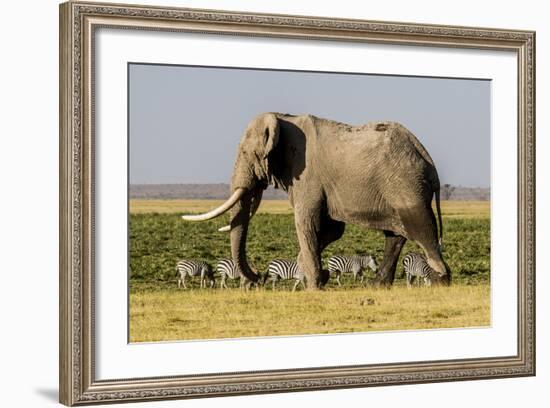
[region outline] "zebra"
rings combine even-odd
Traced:
[[[407,285],[409,289],[416,278],[422,278],[426,286],[431,286],[431,276],[433,269],[429,265],[425,257],[418,253],[408,253],[403,259],[404,272],[406,276],[407,281]]]
[[[275,287],[275,284],[279,279],[283,280],[287,280],[294,279],[295,283],[292,289],[293,293],[301,282],[303,288],[305,289],[304,277],[304,273],[300,269],[297,262],[289,260],[278,259],[270,262],[268,266],[268,270],[263,279],[264,286],[266,282],[269,278],[272,282],[272,287],[274,291]]]
[[[341,286],[340,278],[342,273],[353,273],[354,281],[355,283],[358,275],[362,278],[359,282],[363,283],[364,276],[363,275],[363,269],[369,267],[375,273],[378,269],[378,265],[374,257],[368,254],[360,256],[333,256],[329,258],[328,265],[329,275],[336,275],[336,279],[339,286]]]
[[[227,278],[234,280],[235,279],[240,279],[240,285],[241,289],[249,289],[252,284],[252,282],[243,275],[240,272],[237,268],[235,263],[230,259],[223,259],[218,262],[216,269],[221,276],[220,288],[223,289],[224,288],[228,289],[226,282]]]
[[[214,273],[211,266],[204,261],[198,260],[180,260],[177,264],[176,269],[176,273],[179,275],[178,280],[178,288],[182,287],[187,290],[186,281],[186,277],[188,276],[191,278],[196,276],[200,276],[200,288],[206,287],[206,279],[210,280],[210,287],[212,288],[215,282]]]

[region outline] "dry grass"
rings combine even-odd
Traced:
[[[214,208],[223,203],[223,200],[190,200],[184,199],[164,200],[150,199],[152,200],[138,199],[132,199],[130,202],[130,213],[134,214],[145,213],[181,213],[185,212],[194,213],[204,212]],[[489,217],[490,213],[490,201],[442,201],[442,212],[445,217],[456,217],[479,218]],[[287,200],[262,200],[258,211],[259,213],[280,214],[292,214],[292,209]]]
[[[208,211],[222,204],[225,200],[189,200],[185,199],[163,200],[156,200],[132,199],[130,202],[130,213],[134,214],[141,213],[196,213]],[[282,214],[292,214],[292,208],[287,200],[262,200],[258,211],[259,213]]]
[[[152,289],[132,291],[130,297],[130,342],[141,342],[176,340],[204,339],[307,334],[338,333],[396,330],[490,326],[490,285],[483,284],[473,286],[457,285],[449,287],[423,287],[408,289],[403,286],[395,286],[390,290],[370,288],[337,289],[315,292],[276,290],[266,289],[243,292],[237,289],[223,290],[204,290]]]
[[[443,217],[458,218],[490,218],[490,201],[454,201],[441,201],[442,213]]]

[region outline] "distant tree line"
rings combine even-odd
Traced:
[[[129,194],[131,199],[226,199],[230,193],[230,188],[228,184],[222,183],[215,184],[136,184],[130,185]],[[490,188],[456,186],[449,184],[441,184],[441,200],[490,200]],[[269,187],[264,193],[262,198],[269,199],[287,199],[287,195],[285,192]]]

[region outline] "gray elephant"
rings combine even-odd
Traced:
[[[383,231],[385,238],[385,251],[378,276],[378,284],[390,286],[394,281],[396,265],[402,248],[407,239],[415,241],[423,250],[430,265],[437,273],[439,282],[450,283],[450,270],[442,258],[441,241],[443,234],[440,206],[440,184],[436,168],[429,154],[412,133],[400,124],[391,122],[373,122],[357,127],[309,115],[297,116],[278,113],[265,113],[257,116],[249,124],[240,142],[231,182],[232,195],[223,205],[205,214],[183,216],[185,220],[196,221],[211,219],[230,210],[230,234],[232,258],[242,273],[255,283],[260,278],[249,267],[246,255],[246,241],[249,222],[259,206],[264,189],[270,184],[287,192],[294,211],[295,225],[300,247],[298,262],[306,277],[309,289],[317,289],[327,283],[329,274],[321,268],[321,253],[329,244],[343,236],[346,222]],[[439,222],[439,232],[431,204],[434,194]]]

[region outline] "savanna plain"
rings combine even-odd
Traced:
[[[470,327],[490,326],[490,201],[442,201],[444,232],[444,258],[451,268],[453,282],[450,287],[406,287],[401,260],[407,253],[420,251],[416,244],[408,242],[403,249],[396,273],[396,281],[391,289],[376,288],[371,284],[374,274],[369,271],[363,284],[353,282],[351,275],[344,274],[340,288],[332,277],[324,290],[314,292],[299,290],[291,292],[292,282],[279,282],[273,291],[270,285],[259,290],[241,291],[238,282],[228,281],[229,290],[220,290],[218,275],[215,289],[200,289],[198,277],[188,283],[188,290],[178,289],[175,266],[179,259],[200,259],[209,262],[214,268],[218,260],[230,257],[229,234],[216,231],[228,222],[227,216],[200,223],[184,222],[179,215],[186,213],[198,213],[216,207],[222,201],[214,200],[130,200],[129,232],[129,286],[130,342],[140,342],[265,336]],[[268,263],[274,259],[297,259],[298,248],[292,211],[286,200],[263,200],[258,212],[251,221],[247,242],[248,260],[255,270],[265,273]],[[354,255],[369,252],[381,263],[384,247],[383,234],[347,224],[344,236],[323,251],[323,267],[327,267],[328,258],[333,255]]]

